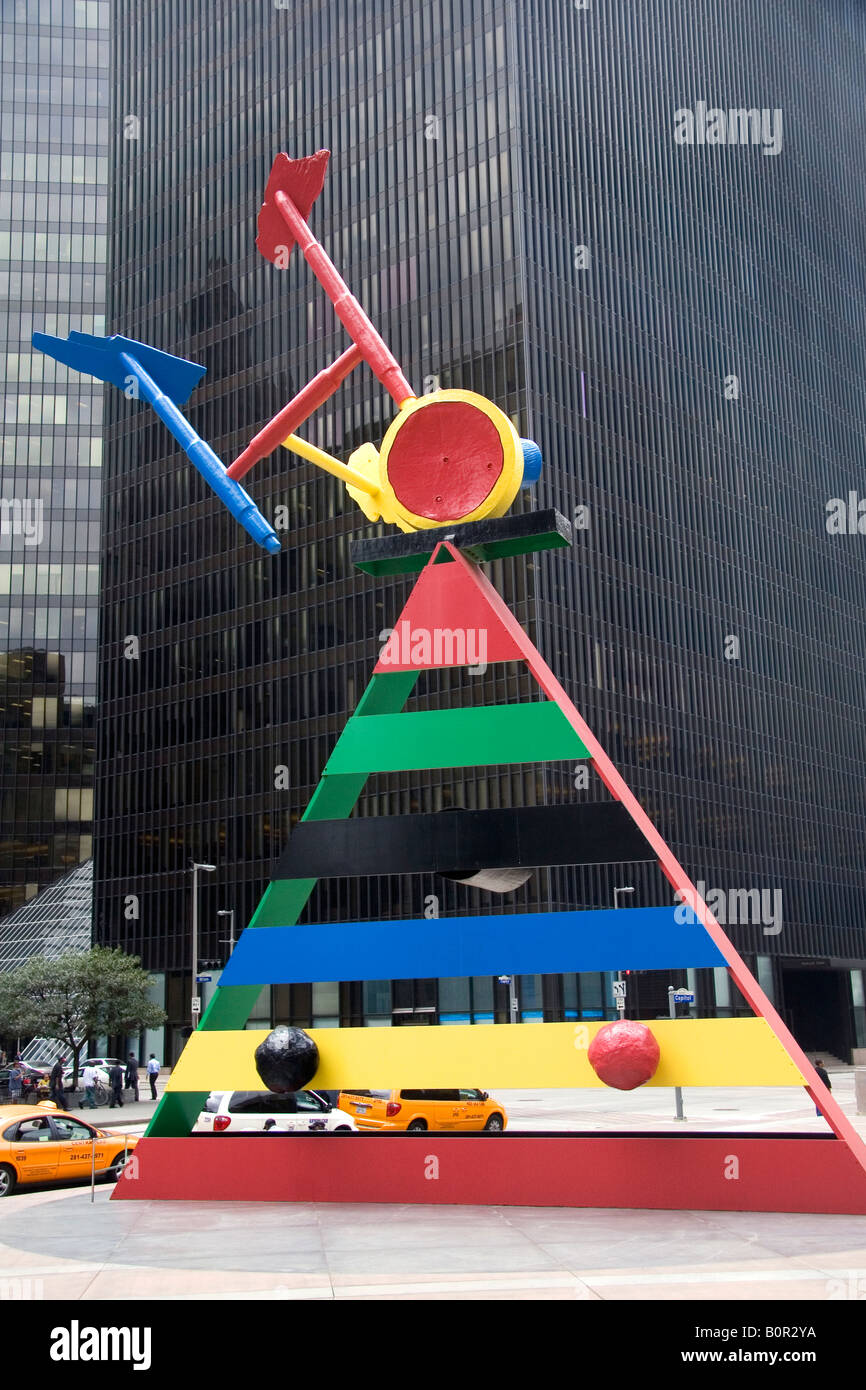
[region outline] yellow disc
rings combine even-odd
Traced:
[[[473,392],[450,388],[412,399],[403,406],[386,433],[380,450],[380,474],[382,490],[387,492],[402,529],[421,530],[505,515],[515,498],[523,478],[523,452],[517,432],[508,417],[494,403]]]

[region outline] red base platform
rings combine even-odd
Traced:
[[[846,1145],[833,1137],[729,1135],[563,1134],[460,1135],[458,1134],[205,1136],[143,1139],[113,1194],[116,1199],[149,1200],[462,1204],[866,1214],[866,1175]]]

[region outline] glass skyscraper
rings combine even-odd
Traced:
[[[65,370],[30,347],[34,329],[64,336],[71,328],[104,333],[107,200],[108,195],[109,5],[105,0],[10,0],[0,8],[0,332],[4,397],[0,511],[0,917],[7,914],[91,857],[92,840],[102,443],[102,387]]]
[[[187,413],[227,463],[312,374],[347,346],[327,300],[298,255],[281,274],[255,252],[255,218],[274,153],[334,152],[311,223],[419,391],[459,385],[492,397],[546,456],[534,505],[556,505],[576,523],[574,549],[491,566],[491,574],[658,825],[803,1043],[844,1053],[863,1038],[864,870],[858,848],[863,817],[864,551],[856,535],[830,531],[828,505],[854,491],[863,428],[858,104],[866,71],[866,19],[854,3],[793,4],[785,15],[744,0],[730,25],[704,0],[585,8],[552,0],[423,0],[415,6],[324,0],[293,8],[160,0],[145,9],[120,3],[113,41],[115,68],[110,327],[208,366]],[[338,483],[280,450],[245,480],[259,505],[282,528],[283,554],[271,560],[246,541],[144,405],[115,391],[108,398],[95,893],[98,939],[127,946],[164,977],[175,1052],[188,1014],[190,859],[218,865],[201,885],[202,956],[224,959],[221,909],[245,926],[376,660],[380,633],[396,619],[408,584],[373,580],[351,567],[349,541],[372,530]],[[277,987],[260,1000],[259,1018],[311,1024],[506,1020],[507,988],[494,979]],[[571,766],[516,771],[371,778],[360,814],[552,802],[602,794],[576,785]],[[488,910],[490,898],[440,879],[370,879],[321,883],[309,905],[308,920],[419,916],[431,894],[443,912]],[[539,871],[501,910],[612,904],[614,887],[633,887],[632,905],[671,901],[654,865]],[[378,443],[393,414],[390,401],[363,367],[300,433],[343,458],[364,439]],[[612,1017],[609,979],[587,975],[518,981],[523,1017]],[[694,972],[700,1013],[743,1009],[724,972]],[[667,977],[632,979],[629,1011],[651,1017],[667,1005]],[[495,667],[477,699],[514,699],[526,689],[517,676]],[[413,707],[448,697],[453,675],[419,681]]]

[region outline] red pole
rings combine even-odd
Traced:
[[[274,202],[316,277],[332,301],[338,317],[376,375],[399,406],[407,400],[414,399],[415,395],[403,374],[399,364],[319,243],[289,196],[278,189]]]
[[[358,345],[352,344],[341,356],[311,379],[271,421],[258,432],[243,451],[227,469],[228,476],[236,480],[242,478],[254,464],[269,454],[287,438],[334,393],[342,382],[364,358]]]

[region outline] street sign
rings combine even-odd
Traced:
[[[613,989],[613,994],[615,999],[624,999],[626,995],[626,981],[612,981]]]
[[[193,1014],[197,1014],[201,1012],[201,1000],[197,997],[193,997],[191,1001],[191,1011]]]
[[[497,977],[500,984],[506,985],[511,983],[511,977],[507,975],[501,975]]]
[[[196,976],[196,981],[199,983],[208,983],[212,982],[213,977],[209,974],[201,974]]]
[[[695,997],[694,993],[686,991],[675,991],[673,996],[674,1001],[678,1003],[692,1003],[695,1001]]]

